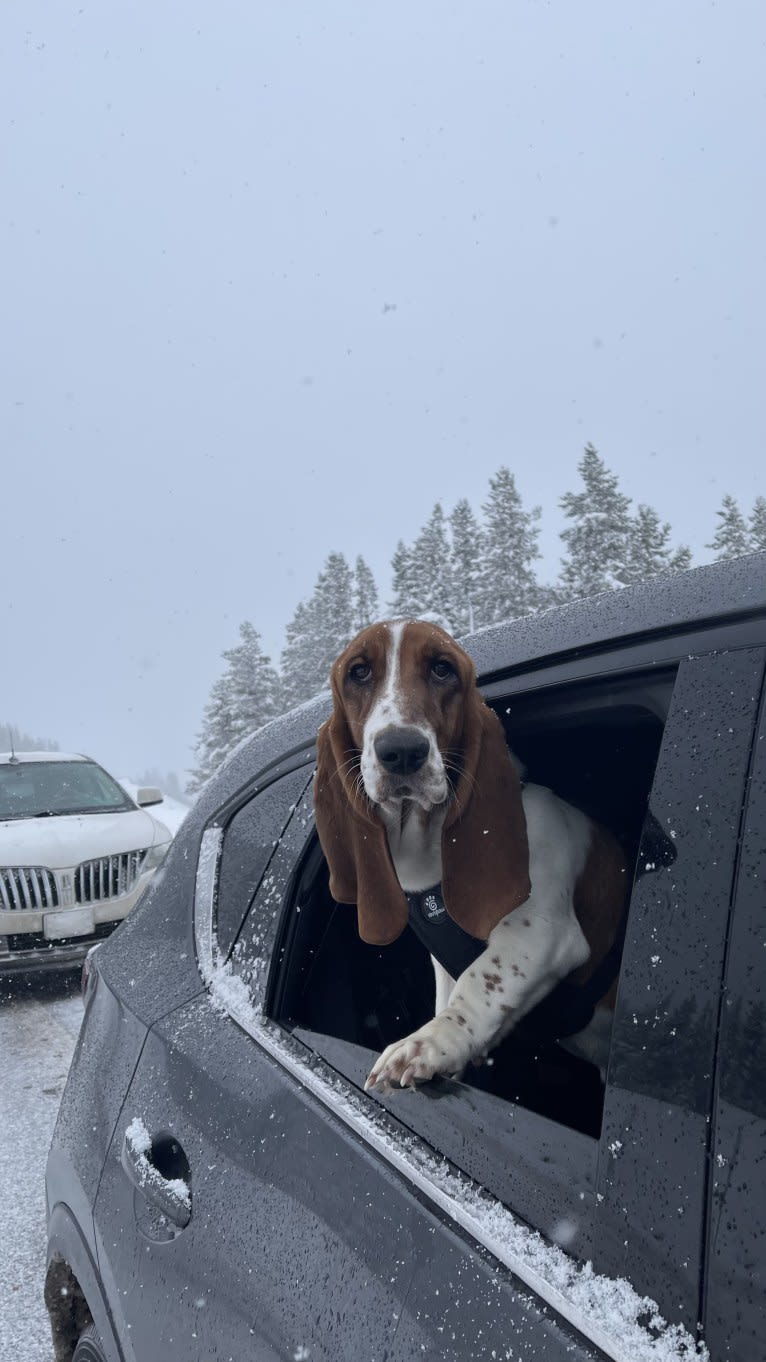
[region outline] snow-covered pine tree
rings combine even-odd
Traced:
[[[223,656],[228,665],[228,691],[232,714],[232,729],[236,743],[262,726],[281,712],[280,680],[276,671],[272,666],[270,658],[263,653],[259,634],[250,622],[246,621],[239,625],[240,642],[236,647],[224,651]]]
[[[420,532],[411,549],[411,582],[414,608],[411,613],[418,617],[428,616],[435,617],[449,631],[454,632],[456,627],[451,552],[444,513],[440,503],[436,503],[429,519]]]
[[[560,600],[565,601],[593,595],[625,585],[630,578],[628,563],[630,535],[630,498],[619,491],[618,478],[607,469],[594,446],[588,443],[578,467],[583,483],[583,491],[565,493],[559,501],[564,513],[573,523],[560,534],[568,552],[564,558],[557,592]]]
[[[626,579],[630,582],[637,582],[661,575],[667,575],[688,568],[691,562],[691,551],[684,545],[673,551],[669,543],[671,528],[669,523],[660,521],[658,513],[651,507],[641,503],[629,524],[626,561]]]
[[[289,708],[309,698],[329,685],[331,665],[355,633],[352,573],[344,556],[338,553],[331,553],[318,577],[311,598],[299,604],[286,632],[287,641],[281,657],[283,700],[285,708]]]
[[[355,563],[353,578],[353,624],[354,632],[358,632],[378,619],[379,615],[378,595],[377,588],[373,574],[363,557],[358,556]]]
[[[680,545],[670,556],[668,563],[668,574],[690,570],[692,564],[692,553],[690,548],[685,545]]]
[[[540,603],[540,592],[533,565],[540,554],[538,547],[540,508],[525,510],[512,473],[503,465],[490,480],[489,496],[482,509],[484,513],[481,567],[478,577],[477,604],[474,623],[476,627],[533,613]]]
[[[451,538],[451,566],[455,630],[458,635],[470,632],[478,623],[477,609],[479,594],[479,584],[483,539],[481,528],[467,499],[463,498],[455,506],[450,516]]]
[[[755,500],[749,520],[749,551],[766,550],[766,498],[759,496]]]
[[[280,669],[282,684],[282,693],[285,710],[289,710],[306,698],[306,688],[303,682],[303,673],[313,678],[315,669],[312,653],[315,641],[315,609],[311,600],[299,602],[285,632],[286,641],[280,657]]]
[[[210,696],[203,712],[202,727],[194,745],[197,762],[191,771],[187,786],[187,794],[195,795],[215,772],[235,745],[231,707],[228,691],[228,676],[224,675],[216,680],[211,689]]]
[[[393,618],[410,618],[418,615],[418,605],[415,592],[413,559],[412,550],[400,538],[391,560],[393,594],[389,605],[390,613]]]
[[[750,549],[748,529],[738,504],[734,498],[728,494],[723,497],[721,509],[716,512],[720,520],[714,539],[707,547],[714,549],[716,560],[730,559],[747,553]]]
[[[251,623],[246,621],[239,625],[240,643],[232,649],[224,650],[222,656],[227,665],[223,675],[214,683],[203,717],[203,724],[195,746],[197,765],[193,770],[187,788],[189,793],[196,793],[239,742],[278,714],[281,710],[279,677],[261,647],[260,636]]]

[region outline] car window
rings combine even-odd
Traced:
[[[588,1220],[582,1209],[595,1203],[604,1086],[599,1068],[568,1052],[529,1024],[498,1047],[486,1065],[468,1070],[461,1083],[437,1079],[415,1094],[396,1093],[377,1100],[503,1201],[519,1210],[550,1237],[582,1251]],[[359,940],[354,907],[334,904],[329,893],[327,868],[317,840],[303,833],[303,852],[283,888],[285,906],[266,1005],[267,1010],[361,1090],[373,1060],[388,1043],[412,1031],[433,1015],[434,981],[428,953],[408,929],[391,945],[380,949]],[[524,763],[527,778],[550,786],[611,827],[623,844],[633,867],[642,835],[651,837],[654,857],[671,854],[660,833],[647,818],[648,801],[675,675],[673,667],[558,686],[496,695],[493,701],[511,746]]]
[[[225,959],[231,950],[251,902],[295,805],[303,793],[312,770],[304,766],[285,774],[270,778],[262,785],[256,783],[237,802],[233,810],[225,813],[214,918],[215,936],[219,954]]]
[[[631,868],[635,863],[673,681],[673,671],[572,684],[541,695],[538,690],[498,697],[494,703],[511,747],[524,764],[526,779],[549,787],[610,827],[623,845]],[[383,949],[365,945],[357,936],[355,909],[334,904],[329,894],[327,870],[318,845],[308,850],[292,888],[295,910],[288,914],[284,947],[290,959],[271,1004],[279,1018],[316,1033],[323,1032],[376,1052],[433,1016],[434,984],[428,953],[407,929],[394,944]],[[545,1022],[539,1014],[534,1025],[524,1023],[495,1053],[490,1064],[465,1076],[467,1085],[489,1095],[506,1099],[586,1134],[599,1136],[603,1088],[592,1067],[554,1046],[547,1032],[561,1020]]]

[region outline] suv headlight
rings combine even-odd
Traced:
[[[161,864],[164,859],[172,842],[168,841],[156,844],[148,850],[141,868],[141,873],[146,873],[157,869]]]

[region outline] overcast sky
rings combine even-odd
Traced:
[[[766,486],[764,447],[764,200],[766,9],[761,0],[549,0],[284,3],[12,0],[4,6],[0,62],[1,474],[0,719],[95,756],[119,775],[188,767],[206,699],[242,619],[251,619],[277,661],[288,621],[332,550],[367,558],[385,595],[396,539],[412,540],[440,498],[447,513],[464,496],[478,511],[499,465],[510,466],[526,504],[543,506],[543,576],[557,574],[561,493],[579,489],[576,464],[590,439],[633,500],[651,502],[702,562],[726,491],[748,512]]]

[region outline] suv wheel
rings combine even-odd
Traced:
[[[74,1352],[72,1362],[109,1362],[94,1324],[91,1323],[81,1335]]]

